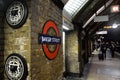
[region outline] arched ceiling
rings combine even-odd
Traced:
[[[106,4],[109,0],[90,0],[77,14],[73,19],[73,23],[78,24],[78,27],[83,27],[86,22],[90,19],[92,15],[98,11],[102,6]],[[109,17],[109,21],[107,22],[94,22],[94,20],[91,20],[88,25],[85,26],[84,30],[89,33],[92,34],[94,33],[105,25],[107,25],[109,22],[109,24],[113,22],[118,21],[116,22],[120,21],[119,17],[120,19],[120,13],[119,15],[120,12],[116,13],[111,13],[110,10],[111,5],[119,5],[120,3],[120,1],[118,0],[111,0],[112,2],[109,6],[105,8],[106,9],[102,11],[99,15],[108,15]],[[80,25],[82,26],[79,26]]]
[[[109,1],[110,0],[88,0],[88,1],[78,12],[72,20],[72,22],[78,25],[78,27],[82,27],[90,18],[96,11],[97,13],[97,10],[101,8],[105,3]],[[104,21],[103,23],[94,23],[93,19],[85,28],[84,30],[86,30],[88,32],[92,33],[98,29],[99,27],[98,26],[104,25]],[[5,11],[6,11],[6,9],[9,3],[13,1],[14,0],[0,0],[0,14]],[[111,17],[110,20],[112,20],[112,18],[112,17],[117,18],[115,19],[120,21],[118,18],[119,14],[120,13],[117,14],[111,14],[110,17]],[[108,13],[110,8],[110,6],[104,10],[100,15],[103,15]],[[118,0],[113,0],[112,4],[120,4],[120,1]],[[71,0],[59,0],[61,1],[65,4],[69,1]],[[112,22],[114,21],[112,21],[110,21]]]
[[[111,13],[110,10],[112,5],[119,5],[120,8],[120,0],[89,0],[77,13],[75,16],[75,17],[72,18],[72,23],[73,23],[75,27],[79,27],[80,30],[81,28],[80,32],[82,30],[86,32],[87,35],[88,33],[88,36],[91,36],[95,34],[97,32],[95,31],[102,30],[106,30],[102,27],[107,26],[112,26],[114,22],[115,23],[116,23],[120,24],[120,12],[115,13]],[[105,16],[103,15],[108,15],[109,17],[109,21],[103,22],[94,22],[95,15],[96,16]],[[120,34],[120,30],[119,32],[118,30],[119,33],[117,33],[115,34]],[[108,31],[111,31],[111,29],[108,29]],[[104,10],[98,11],[101,9],[102,9]],[[118,40],[117,38],[116,40]],[[104,9],[103,8],[104,6]]]

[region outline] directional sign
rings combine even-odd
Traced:
[[[97,16],[94,18],[94,22],[102,22],[109,21],[109,16],[107,15],[103,15],[105,16]]]

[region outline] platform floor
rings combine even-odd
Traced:
[[[94,56],[92,62],[91,63],[91,67],[90,67],[88,75],[87,80],[120,80],[120,59],[118,58],[111,58],[109,51],[107,51],[106,55],[107,53],[107,56],[106,60],[102,61],[99,61],[97,55]]]
[[[107,56],[105,60],[101,61],[98,60],[98,55],[94,55],[90,63],[90,65],[88,65],[89,69],[85,71],[85,75],[84,76],[80,78],[77,78],[73,77],[75,78],[69,77],[65,80],[120,80],[120,58],[111,58],[110,51],[108,50],[106,54],[107,54]]]

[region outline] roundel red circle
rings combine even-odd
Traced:
[[[44,52],[48,59],[53,59],[57,56],[60,46],[60,44],[56,44],[56,48],[53,52],[49,51],[48,46],[47,48],[47,44],[42,44],[42,45]],[[59,37],[59,31],[56,25],[53,21],[47,21],[44,26],[43,29],[43,34],[46,35],[49,29],[52,28],[53,28],[54,32],[55,30],[56,36],[57,37]]]

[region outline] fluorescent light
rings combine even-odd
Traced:
[[[83,29],[84,28],[93,20],[96,15],[97,14],[94,14],[90,17],[92,18],[88,18],[90,19],[83,25]]]
[[[97,13],[97,15],[101,13],[105,8],[105,6],[108,7],[113,1],[114,0],[109,0],[106,4],[101,7],[97,12],[93,14],[89,20],[82,26],[84,28],[93,20],[96,15]]]
[[[99,31],[97,32],[95,33],[97,34],[107,34],[107,31]]]
[[[113,24],[112,27],[113,28],[117,28],[119,26],[117,24]]]
[[[71,30],[69,28],[63,25],[63,29],[67,30]]]
[[[105,6],[102,6],[96,13],[97,15],[101,13],[105,8]]]

